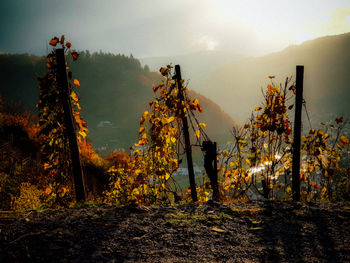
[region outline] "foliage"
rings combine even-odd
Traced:
[[[42,181],[41,175],[42,171],[40,161],[36,160],[39,153],[39,147],[36,138],[38,130],[35,124],[35,116],[23,110],[16,105],[6,102],[4,104],[0,98],[0,186],[0,209],[8,210],[15,208],[22,208],[18,201],[22,197],[25,190],[25,186],[22,187],[23,182],[37,183]]]
[[[202,108],[197,99],[191,100],[188,96],[186,87],[184,90],[185,101],[181,101],[178,96],[177,82],[172,78],[172,67],[169,65],[159,70],[164,78],[162,82],[158,85],[153,85],[153,90],[159,96],[149,102],[150,111],[145,111],[140,119],[139,140],[132,148],[132,156],[127,156],[127,165],[123,161],[109,168],[109,173],[111,177],[111,190],[107,192],[107,196],[118,203],[123,203],[134,202],[140,204],[149,204],[166,202],[169,198],[168,194],[174,192],[169,181],[173,181],[173,174],[178,170],[179,139],[179,132],[182,128],[182,117],[187,117],[188,112],[197,110],[202,112]]]
[[[349,162],[345,165],[346,169],[340,166],[341,160],[346,161],[348,152],[345,148],[349,146],[349,139],[342,135],[340,135],[346,124],[343,119],[343,117],[339,117],[333,123],[323,124],[325,130],[317,129],[311,129],[307,135],[302,138],[302,153],[304,154],[303,163],[302,161],[300,178],[303,183],[303,191],[304,199],[309,200],[334,200],[337,194],[335,190],[342,184],[343,184],[349,188],[349,176],[346,171],[349,167]]]
[[[264,105],[255,108],[249,123],[242,128],[233,128],[234,141],[228,143],[227,147],[221,151],[219,159],[221,164],[219,170],[222,195],[227,200],[240,197],[245,195],[251,198],[263,197],[267,199],[291,199],[292,138],[291,133],[291,124],[288,113],[293,108],[293,104],[287,107],[287,103],[293,96],[291,91],[295,92],[295,86],[290,84],[288,77],[283,87],[277,86],[272,82],[264,92]],[[336,124],[327,125],[324,130],[311,129],[308,135],[302,138],[303,143],[301,149],[302,160],[300,177],[303,200],[316,200],[335,199],[334,190],[340,185],[348,187],[349,179],[346,171],[341,171],[339,166],[344,148],[349,145],[349,140],[340,134],[345,124],[342,117],[336,119]]]
[[[39,102],[37,105],[39,112],[39,119],[41,150],[45,161],[44,165],[44,169],[51,182],[45,190],[46,197],[45,199],[49,206],[57,204],[63,205],[67,205],[67,202],[71,200],[72,187],[71,176],[71,166],[70,155],[63,111],[62,110],[62,92],[58,86],[57,75],[56,48],[48,54],[46,61],[46,66],[48,71],[43,77],[39,78],[39,87],[40,91]],[[72,78],[72,74],[69,70],[68,75],[69,79],[70,99],[73,114],[77,131],[77,137],[79,142],[84,141],[87,135],[87,124],[80,115],[81,108],[79,104],[78,92],[76,91],[80,84],[78,80]],[[60,40],[56,36],[50,41],[50,45],[55,46],[60,45],[65,49],[66,57],[71,56],[75,61],[79,55],[71,49],[72,44],[65,40],[63,35]],[[67,64],[67,71],[69,69]]]

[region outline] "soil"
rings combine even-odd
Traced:
[[[96,207],[73,208],[60,210],[17,212],[0,212],[0,262],[350,262],[350,206],[339,203],[306,204],[268,201],[270,202],[253,202],[230,204],[218,204],[211,202],[201,205],[180,205],[164,207],[139,207],[133,206],[119,207],[103,204]]]

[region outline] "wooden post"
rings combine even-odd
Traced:
[[[76,199],[77,202],[81,202],[85,201],[85,193],[84,180],[81,163],[78,143],[77,140],[75,128],[75,123],[73,118],[70,97],[70,92],[67,75],[65,59],[64,49],[60,48],[61,49],[56,49],[57,73],[57,81],[60,92],[62,96],[62,101],[64,113],[67,134],[69,141],[69,145],[72,164],[74,183],[75,187]]]
[[[203,141],[202,148],[204,152],[204,166],[207,174],[210,180],[212,189],[213,191],[213,195],[212,199],[215,201],[219,201],[218,179],[217,172],[217,144],[216,142],[208,141]]]
[[[296,66],[296,93],[295,108],[294,129],[293,152],[292,175],[292,189],[293,201],[300,201],[300,163],[301,131],[301,121],[302,113],[303,91],[303,86],[304,66]]]
[[[191,196],[194,203],[198,200],[197,197],[195,179],[193,166],[192,155],[192,151],[190,141],[188,123],[188,122],[186,115],[182,116],[183,130],[183,134],[185,142],[185,148],[187,160],[189,177],[191,193]],[[181,65],[175,65],[175,77],[177,82],[178,88],[178,96],[181,101],[185,101],[184,100],[182,81],[180,66]]]

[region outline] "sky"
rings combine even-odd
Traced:
[[[280,50],[288,46],[326,35],[332,35],[350,32],[350,0],[342,0],[232,0],[113,0],[0,0],[0,52],[11,53],[28,53],[40,55],[46,55],[48,41],[54,36],[66,35],[66,39],[72,43],[74,48],[79,50],[102,51],[136,56],[140,58],[156,56],[173,56],[208,50],[229,52],[233,54],[256,56]]]

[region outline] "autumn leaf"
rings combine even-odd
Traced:
[[[212,230],[216,232],[222,233],[226,231],[224,230],[216,227],[212,227]]]
[[[262,107],[256,107],[255,106],[254,111],[258,111],[262,109]]]
[[[168,124],[169,123],[170,123],[174,121],[176,119],[172,116],[170,117],[166,120]]]
[[[79,131],[79,134],[85,139],[87,135],[86,132],[82,131]]]
[[[336,118],[336,120],[335,120],[337,124],[343,124],[344,123],[343,118],[343,116]]]
[[[72,99],[77,102],[79,99],[77,95],[74,91],[72,91],[70,96],[71,96]]]
[[[78,59],[79,55],[77,52],[72,52],[71,54],[74,62],[75,61]]]
[[[48,195],[52,192],[51,188],[47,187],[44,191],[45,194]]]
[[[275,76],[268,76],[269,79],[271,79],[275,78]]]
[[[144,125],[143,124],[148,116],[149,116],[149,112],[147,111],[145,111],[141,117],[140,124],[140,125]]]
[[[201,112],[202,114],[203,109],[201,105],[199,104],[197,105],[199,112]]]
[[[145,131],[145,127],[143,126],[141,127],[140,127],[139,131],[139,135],[140,135]]]
[[[348,146],[349,144],[349,139],[347,137],[343,136],[341,136],[340,139],[340,144],[343,146]]]
[[[168,74],[169,70],[169,69],[162,67],[161,66],[160,70],[159,70],[162,75],[165,76]]]
[[[195,132],[196,137],[199,138],[200,136],[200,132],[201,131],[197,130]]]
[[[65,40],[65,36],[63,34],[61,37],[60,44],[62,44],[63,45]]]
[[[153,91],[156,92],[158,90],[159,86],[155,86],[153,83],[152,88],[153,86]]]
[[[57,37],[55,37],[51,39],[49,43],[51,46],[56,46],[58,44],[59,40]]]
[[[66,44],[66,46],[68,49],[72,47],[72,44],[71,43],[67,41]]]
[[[46,170],[50,168],[52,166],[50,164],[46,163],[44,163],[44,170]]]
[[[79,80],[75,79],[74,80],[74,84],[79,87],[80,87],[80,83]]]

